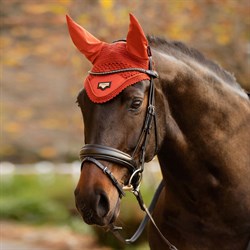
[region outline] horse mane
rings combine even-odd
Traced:
[[[241,86],[237,83],[235,77],[230,73],[225,70],[217,64],[214,62],[206,58],[202,53],[195,49],[190,47],[179,41],[170,41],[160,37],[151,36],[147,36],[148,41],[151,46],[157,49],[157,48],[162,50],[168,54],[173,56],[177,58],[178,59],[183,59],[183,57],[189,57],[193,59],[199,63],[205,66],[211,70],[228,84],[242,90]]]

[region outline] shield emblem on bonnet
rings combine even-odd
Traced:
[[[98,85],[98,89],[104,90],[111,87],[111,82],[99,82]]]

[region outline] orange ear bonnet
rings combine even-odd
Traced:
[[[85,55],[87,59],[91,62],[93,66],[91,72],[101,73],[106,72],[115,71],[119,70],[116,74],[109,74],[97,75],[89,74],[84,83],[84,88],[85,88],[89,98],[96,103],[103,103],[110,100],[116,96],[127,87],[140,81],[151,79],[147,74],[138,71],[118,72],[120,70],[130,68],[139,68],[147,70],[149,66],[148,49],[148,42],[142,29],[136,18],[130,13],[130,25],[126,41],[121,41],[109,44],[109,43],[102,42],[76,23],[68,16],[66,15],[69,32],[73,42],[80,52]]]

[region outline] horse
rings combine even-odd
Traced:
[[[143,170],[140,166],[157,156],[163,179],[163,187],[152,213],[153,219],[159,230],[150,221],[148,235],[150,249],[167,249],[165,238],[171,242],[173,249],[188,250],[212,250],[216,249],[227,250],[246,250],[250,237],[250,104],[248,96],[231,74],[212,61],[208,59],[195,49],[189,47],[183,43],[152,36],[146,36],[136,18],[130,14],[130,23],[127,39],[110,44],[102,42],[76,23],[71,18],[67,17],[69,32],[76,47],[92,62],[93,66],[78,96],[77,101],[82,113],[84,125],[85,145],[82,152],[83,158],[81,174],[75,192],[76,206],[86,224],[95,224],[105,228],[115,222],[119,214],[119,208],[124,189],[132,185],[132,190],[137,191]],[[145,120],[151,120],[145,132]]]

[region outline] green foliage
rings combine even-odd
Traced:
[[[14,176],[9,179],[2,179],[1,187],[0,208],[0,219],[12,219],[34,223],[41,223],[45,222],[58,223],[64,223],[68,221],[70,217],[69,210],[70,206],[73,206],[73,194],[68,193],[72,191],[72,184],[65,181],[66,176],[54,176],[44,175],[42,176]]]

